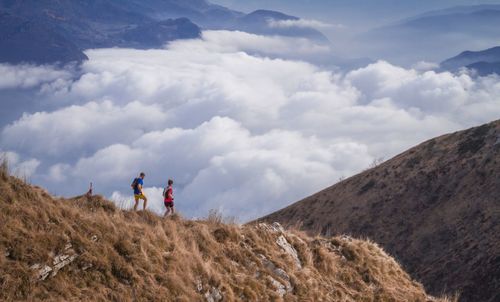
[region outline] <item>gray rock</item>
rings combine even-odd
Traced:
[[[347,235],[344,234],[340,236],[340,239],[343,241],[348,242],[352,242],[353,238]]]
[[[285,233],[285,230],[281,224],[277,222],[274,222],[271,226],[275,231],[281,233]]]
[[[283,279],[287,281],[290,281],[290,278],[288,274],[284,270],[280,268],[275,268],[273,272],[278,276]]]
[[[222,300],[223,298],[222,294],[218,288],[212,287],[211,290],[210,290],[205,293],[205,297],[207,302],[217,302]]]
[[[78,255],[74,254],[73,255],[61,254],[63,255],[58,255],[54,258],[53,265],[54,265],[53,268],[52,272],[51,277],[54,277],[58,272],[58,271],[72,262],[76,259]]]
[[[290,278],[288,274],[282,269],[278,267],[271,261],[261,254],[257,255],[261,260],[262,264],[268,269],[275,275],[279,277],[285,281],[284,283],[287,292],[289,292],[293,291],[293,288],[290,282]]]
[[[272,277],[271,276],[267,276],[267,277],[271,284],[275,289],[277,294],[281,297],[283,297],[287,292],[285,285],[284,285]]]
[[[87,271],[85,270],[89,269],[93,267],[93,264],[91,263],[85,263],[82,268],[83,271]]]
[[[50,266],[46,265],[42,266],[41,264],[36,264],[30,267],[30,268],[37,271],[36,276],[37,279],[40,280],[45,280],[53,270],[52,269]]]
[[[270,225],[266,223],[260,223],[258,224],[258,228],[267,231],[271,233],[276,233],[283,234],[285,233],[285,229],[277,222],[274,222],[274,223]]]
[[[288,254],[292,257],[296,264],[299,269],[303,267],[302,266],[300,259],[298,258],[298,254],[294,247],[289,243],[288,242],[286,238],[282,235],[281,236],[280,235],[276,241],[276,242],[282,249],[284,252]]]
[[[196,285],[195,283],[197,291],[201,293],[203,289],[203,285],[201,279],[197,279],[196,281]]]

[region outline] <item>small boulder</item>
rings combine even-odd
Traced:
[[[280,235],[276,241],[276,242],[282,249],[285,253],[289,254],[295,262],[298,268],[302,268],[302,265],[300,259],[298,258],[298,254],[294,247],[291,245],[283,235]]]
[[[284,285],[272,277],[270,276],[267,277],[271,284],[275,289],[277,294],[282,298],[287,292],[285,285]]]
[[[215,302],[222,301],[223,297],[221,292],[220,291],[220,290],[215,287],[212,287],[211,290],[210,290],[205,293],[205,297],[207,302]]]

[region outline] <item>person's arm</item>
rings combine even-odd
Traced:
[[[142,195],[144,195],[143,190],[142,184],[138,184],[137,186]]]
[[[168,198],[172,200],[174,199],[173,196],[173,189],[169,189],[171,190],[168,190]]]

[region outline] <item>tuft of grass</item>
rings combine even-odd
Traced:
[[[6,156],[2,154],[0,154],[0,177],[3,181],[7,181],[9,176],[9,169],[8,160]]]
[[[222,213],[217,210],[212,209],[209,212],[207,219],[208,222],[217,225],[222,224],[224,219]]]

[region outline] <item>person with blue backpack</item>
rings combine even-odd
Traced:
[[[145,172],[141,172],[138,178],[135,178],[131,185],[131,186],[134,191],[134,198],[135,200],[134,211],[137,211],[138,203],[139,205],[139,200],[142,199],[143,201],[143,210],[145,210],[147,205],[147,198],[144,193],[143,191],[143,187],[144,183],[143,180],[145,176]]]

